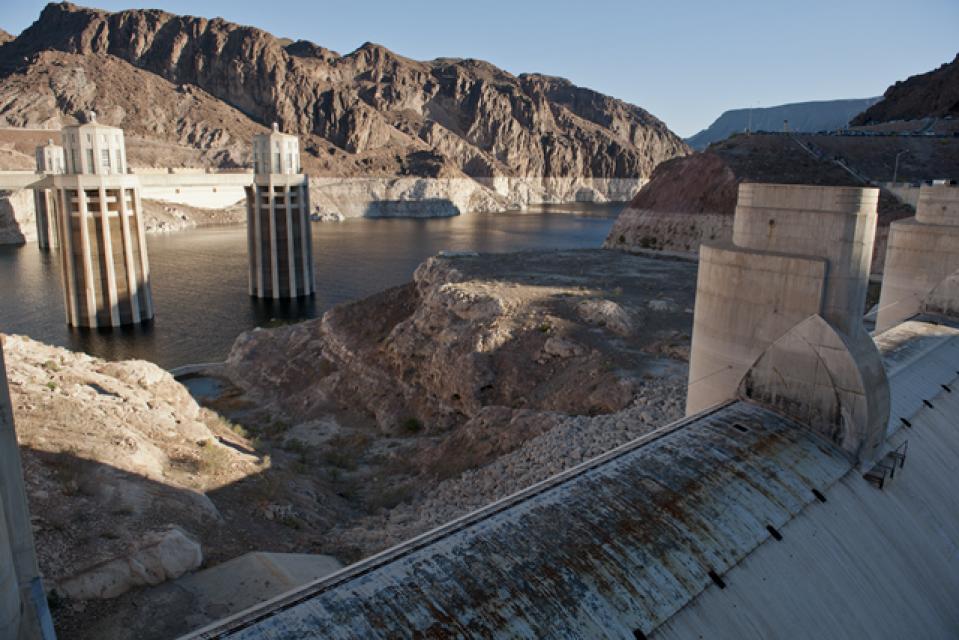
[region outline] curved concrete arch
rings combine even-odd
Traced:
[[[762,405],[795,419],[819,435],[836,444],[859,462],[873,459],[882,441],[888,421],[890,401],[886,377],[877,348],[866,335],[847,336],[817,314],[803,320],[766,348],[742,378],[738,390],[739,397]]]

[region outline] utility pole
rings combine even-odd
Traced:
[[[896,154],[895,159],[894,166],[894,170],[892,182],[895,183],[897,182],[899,159],[901,155],[906,154],[909,150],[902,150]]]

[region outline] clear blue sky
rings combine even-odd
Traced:
[[[96,6],[112,11],[137,6],[159,8],[176,13],[222,17],[235,22],[257,26],[279,36],[310,40],[345,54],[368,40],[380,43],[405,56],[423,60],[442,56],[483,58],[513,73],[538,72],[557,75],[644,107],[663,120],[680,135],[687,136],[710,124],[725,109],[800,101],[880,95],[891,82],[951,61],[959,49],[959,0],[795,0],[659,1],[558,0],[536,3],[520,0],[488,0],[466,3],[449,0],[344,0],[295,3],[278,0],[208,0],[201,2],[178,0],[100,0]],[[32,0],[6,0],[0,10],[0,27],[17,34],[35,20],[45,3]]]

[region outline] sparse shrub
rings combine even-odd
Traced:
[[[382,509],[392,509],[409,500],[412,494],[413,490],[411,483],[390,484],[383,484],[378,487],[378,491],[372,490],[366,501],[371,513]]]
[[[641,248],[651,249],[655,249],[657,244],[655,237],[651,236],[643,236],[640,240],[639,244]]]
[[[59,372],[61,369],[59,365],[55,362],[51,360],[44,361],[43,368],[46,370],[52,372]]]
[[[351,452],[340,449],[331,449],[323,453],[323,461],[329,465],[347,471],[353,471],[357,469],[358,465],[356,457]]]
[[[542,333],[548,333],[551,331],[552,327],[549,323],[543,323],[536,329]]]
[[[46,384],[47,388],[51,390],[51,391],[55,391],[57,389],[57,385],[56,382],[52,381],[48,381]]]
[[[626,241],[625,235],[624,234],[620,234],[618,238],[618,242],[623,245]]]
[[[336,436],[328,442],[321,458],[327,464],[348,471],[352,471],[358,468],[360,458],[371,442],[371,437],[364,433],[353,433]]]
[[[205,440],[198,443],[200,447],[199,460],[199,471],[206,473],[213,473],[224,470],[228,467],[231,461],[231,457],[227,448],[216,444],[209,440]]]
[[[302,456],[308,453],[309,447],[307,444],[300,440],[292,437],[283,444],[283,449],[292,453],[297,453]]]
[[[273,439],[277,438],[283,435],[292,426],[283,420],[275,419],[272,422],[265,426],[262,430],[263,435],[268,438]]]
[[[281,524],[290,528],[298,530],[302,529],[303,525],[301,521],[294,516],[290,515],[284,515],[277,521]]]
[[[414,417],[408,417],[400,424],[403,431],[409,434],[415,434],[423,430],[423,425],[421,421]]]

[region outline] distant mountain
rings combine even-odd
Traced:
[[[856,117],[851,124],[858,125],[870,125],[899,120],[914,120],[933,117],[940,118],[946,116],[959,117],[959,53],[955,59],[930,72],[912,76],[889,87],[880,101]]]
[[[380,176],[418,176],[474,179],[479,189],[504,190],[494,179],[509,178],[520,202],[526,181],[551,179],[562,192],[542,192],[541,199],[574,198],[579,184],[588,187],[593,179],[620,179],[639,184],[661,161],[690,152],[688,147],[658,119],[641,108],[557,78],[534,74],[513,75],[479,59],[414,61],[370,42],[345,56],[306,41],[290,42],[253,27],[153,10],[131,10],[114,13],[59,3],[47,5],[36,22],[0,49],[0,126],[55,128],[94,108],[107,124],[120,125],[158,145],[189,145],[228,166],[238,163],[252,133],[273,122],[303,137],[304,166],[310,174],[339,177]],[[632,193],[615,194],[616,180],[607,180],[611,196],[630,197]]]
[[[786,120],[791,131],[804,132],[830,131],[847,126],[855,116],[877,102],[881,98],[873,98],[802,102],[762,108],[729,110],[725,112],[707,128],[686,139],[687,143],[696,150],[703,150],[713,142],[725,139],[734,133],[742,132],[748,128],[754,131],[782,131]]]

